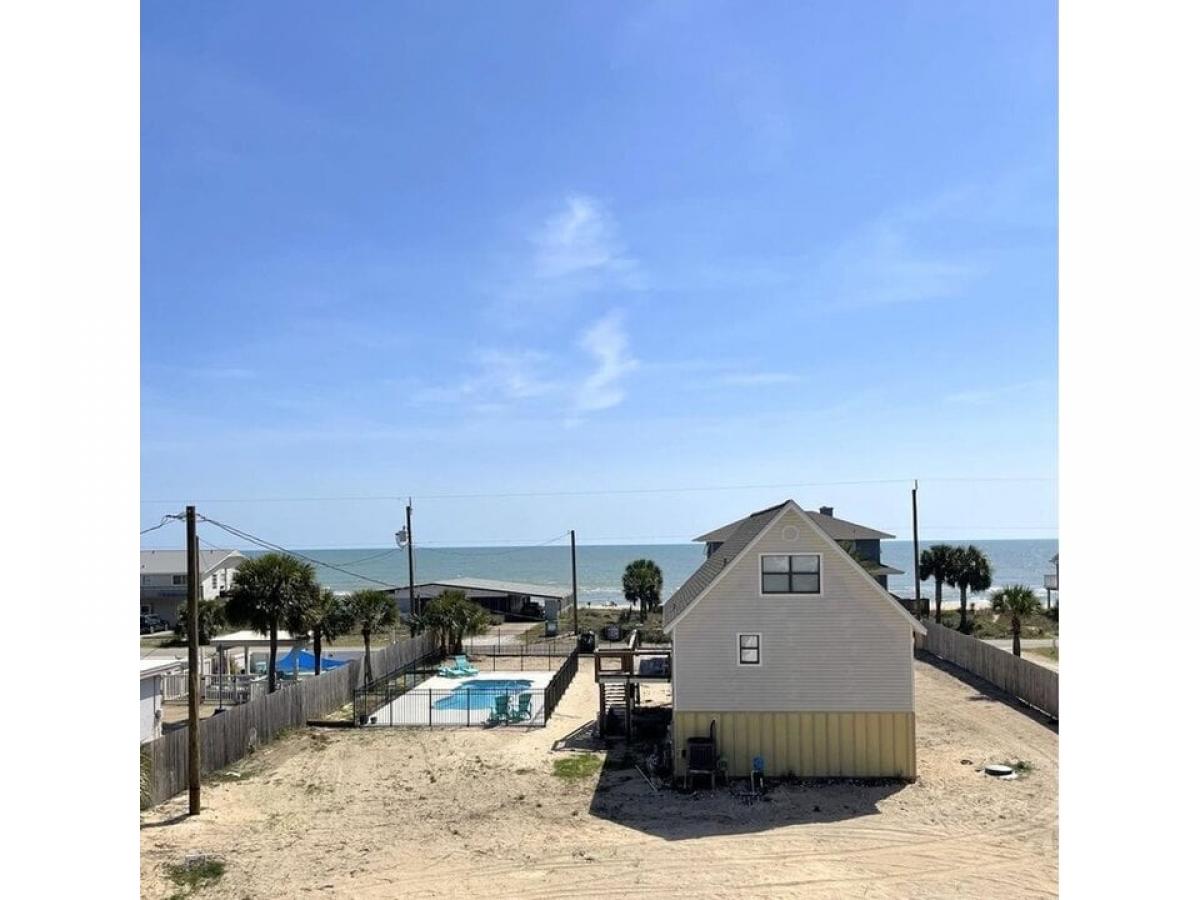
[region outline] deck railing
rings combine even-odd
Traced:
[[[647,647],[636,648],[598,649],[594,652],[595,660],[595,681],[600,682],[604,676],[635,676],[645,678],[655,678],[670,679],[670,670],[671,648],[667,647],[655,648]],[[666,659],[666,664],[653,674],[643,672],[642,661],[650,658]]]

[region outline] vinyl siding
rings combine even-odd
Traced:
[[[820,711],[827,712],[913,712],[912,627],[870,584],[870,575],[832,549],[816,528],[790,508],[771,526],[737,563],[679,618],[674,627],[673,703],[676,711],[734,710],[744,712]],[[822,557],[822,595],[760,595],[759,556],[764,553],[819,553]],[[737,634],[762,633],[760,666],[742,666],[737,664]],[[796,538],[787,541],[784,532],[798,530]]]

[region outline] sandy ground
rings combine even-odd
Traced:
[[[165,898],[177,889],[164,877],[164,867],[194,850],[222,855],[228,866],[222,879],[195,897],[527,897],[596,896],[876,898],[1044,897],[1057,895],[1057,733],[1039,720],[925,662],[917,662],[919,780],[914,784],[817,784],[775,787],[764,801],[748,805],[723,788],[689,795],[652,789],[636,770],[611,761],[600,773],[574,783],[551,776],[552,761],[589,743],[569,736],[592,718],[597,695],[589,667],[582,667],[547,728],[308,730],[270,745],[241,767],[245,777],[206,785],[201,816],[187,819],[183,797],[141,814],[143,897]],[[1022,759],[1032,764],[1030,773],[1013,782],[991,779],[976,770],[985,762]]]

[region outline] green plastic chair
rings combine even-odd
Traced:
[[[498,724],[502,723],[507,724],[511,719],[511,715],[509,709],[509,694],[494,696],[494,709],[488,720],[488,724]]]
[[[533,714],[531,705],[533,696],[529,693],[521,693],[518,697],[518,707],[513,717],[517,721],[531,719]]]
[[[470,664],[468,658],[464,655],[457,655],[455,658],[455,664],[454,668],[464,675],[475,675],[479,673],[479,670]]]

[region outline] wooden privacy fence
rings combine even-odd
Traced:
[[[364,667],[360,660],[351,660],[344,666],[323,671],[321,675],[279,688],[274,694],[268,694],[243,704],[226,708],[222,713],[200,721],[201,773],[208,774],[223,769],[247,754],[252,745],[270,742],[284,729],[303,726],[309,720],[325,717],[353,700],[354,689],[362,684]],[[182,727],[141,746],[142,807],[156,805],[187,788],[188,728]],[[431,635],[425,634],[412,639],[399,641],[372,653],[372,666],[376,675],[391,671],[432,652],[434,643]]]
[[[928,632],[927,636],[916,635],[916,647],[965,669],[1011,695],[1057,719],[1058,715],[1058,672],[1023,659],[973,637],[931,622],[924,622]]]

